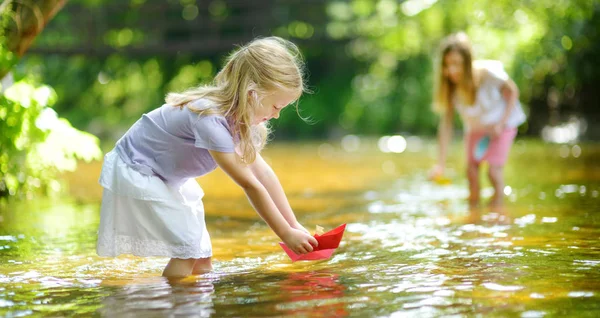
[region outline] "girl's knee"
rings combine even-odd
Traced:
[[[489,173],[492,174],[496,175],[500,175],[504,172],[503,171],[504,166],[496,166],[490,165],[489,168]]]
[[[479,164],[478,164],[474,162],[469,162],[467,165],[467,171],[468,175],[472,175],[480,173],[479,172]]]
[[[212,262],[210,257],[206,258],[196,259],[192,273],[192,274],[196,275],[197,274],[201,274],[209,272],[212,270]]]
[[[172,263],[176,265],[185,267],[186,266],[193,266],[195,263],[195,259],[185,259],[173,258],[169,261]]]
[[[182,259],[172,258],[167,265],[164,270],[162,275],[166,277],[184,277],[191,274],[195,264],[195,259]]]
[[[493,181],[501,181],[503,178],[503,166],[490,166],[488,172],[489,178]]]
[[[203,265],[207,264],[210,265],[211,263],[211,257],[207,257],[209,258],[201,258],[195,259],[195,265]]]

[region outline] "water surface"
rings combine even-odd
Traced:
[[[355,317],[398,316],[434,317],[443,316],[600,317],[600,146],[591,144],[567,145],[548,145],[533,141],[519,141],[513,149],[507,171],[507,205],[503,210],[485,208],[469,211],[465,202],[467,194],[458,144],[450,163],[452,183],[447,186],[426,181],[425,173],[434,161],[435,150],[433,145],[409,138],[408,150],[400,155],[377,151],[377,141],[364,140],[345,150],[338,143],[274,144],[264,154],[282,180],[299,220],[310,230],[319,225],[329,229],[346,222],[348,226],[342,244],[331,259],[324,261],[291,263],[277,244],[278,239],[251,209],[243,193],[220,171],[199,179],[206,193],[207,224],[213,241],[215,270],[209,274],[171,282],[159,276],[167,259],[131,257],[103,258],[94,255],[101,189],[96,184],[100,163],[82,165],[76,173],[67,175],[71,197],[59,200],[38,200],[12,205],[0,212],[0,315],[11,317],[35,315],[60,316],[80,315],[148,317],[174,315],[205,317],[214,316],[351,316]],[[489,183],[484,181],[484,196],[491,196]]]

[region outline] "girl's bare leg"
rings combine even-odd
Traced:
[[[209,258],[204,258],[196,259],[192,272],[193,275],[198,275],[206,273],[212,271],[212,266],[211,257],[207,257]]]
[[[475,208],[479,205],[480,197],[479,173],[479,164],[474,162],[469,162],[467,168],[467,175],[469,184],[469,188],[470,194],[468,199],[470,208]]]
[[[489,165],[488,176],[493,186],[494,190],[494,194],[489,204],[492,207],[500,207],[503,205],[504,193],[504,189],[503,166],[497,166]]]
[[[161,276],[174,278],[181,277],[185,277],[191,275],[195,263],[197,259],[184,259],[172,258],[166,266]]]

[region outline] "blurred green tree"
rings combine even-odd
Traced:
[[[354,92],[342,112],[342,125],[350,130],[365,127],[373,133],[383,133],[391,130],[405,130],[415,132],[432,132],[436,121],[429,109],[433,84],[432,73],[438,63],[437,46],[442,37],[450,33],[463,30],[469,34],[474,45],[475,57],[481,59],[494,59],[502,61],[521,89],[521,100],[527,104],[534,100],[537,106],[535,114],[530,120],[534,122],[536,134],[548,121],[549,106],[555,110],[568,108],[568,102],[590,93],[581,91],[585,81],[591,80],[590,71],[576,68],[568,61],[589,52],[587,61],[599,52],[593,50],[599,27],[596,17],[600,8],[598,2],[583,0],[534,1],[500,0],[487,1],[475,0],[408,0],[400,2],[392,0],[368,1],[364,0],[330,1],[327,10],[331,18],[326,30],[331,37],[349,40],[348,50],[355,59],[365,62],[365,67],[352,80]],[[553,105],[548,98],[548,90],[557,93],[549,98],[561,101]],[[588,112],[579,116],[595,114]]]
[[[0,15],[2,19],[1,23],[4,40],[5,49],[3,52],[2,64],[0,64],[0,78],[1,80],[10,70],[14,63],[6,63],[6,61],[14,62],[16,58],[23,56],[32,43],[36,36],[42,31],[44,27],[64,5],[67,0],[46,0],[42,1],[24,0],[4,0],[0,6]]]
[[[148,0],[109,1],[105,0],[72,0],[40,37],[23,63],[27,67],[39,69],[45,80],[55,88],[59,98],[55,109],[77,127],[93,133],[110,145],[143,113],[161,105],[166,93],[209,81],[221,65],[222,57],[237,44],[245,42],[257,36],[277,35],[291,39],[300,45],[308,61],[309,83],[315,94],[305,95],[300,104],[301,114],[312,118],[313,124],[308,126],[292,111],[287,110],[275,124],[277,136],[289,138],[324,138],[346,134],[386,134],[400,132],[415,134],[434,134],[438,121],[430,109],[436,50],[441,37],[462,29],[472,37],[477,58],[501,60],[521,89],[521,100],[533,114],[522,130],[536,135],[546,124],[559,122],[572,114],[597,118],[598,101],[592,87],[599,81],[594,61],[598,56],[598,2],[586,0],[528,1],[506,0],[332,0],[325,1],[277,0],[240,1]]]
[[[22,69],[14,76],[9,72],[47,22],[62,6],[65,1],[24,1],[4,1],[0,7],[0,78],[2,82],[0,86],[0,132],[0,204],[6,203],[8,197],[30,198],[40,189],[47,193],[60,190],[60,183],[55,179],[57,171],[74,170],[77,159],[91,160],[101,158],[97,137],[73,128],[67,120],[59,118],[51,106],[56,102],[56,94],[50,86],[39,84],[32,74],[21,75]]]

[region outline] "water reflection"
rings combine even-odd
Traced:
[[[229,188],[224,175],[201,181],[206,190],[207,222],[213,240],[215,272],[171,282],[159,277],[167,259],[127,257],[99,258],[94,252],[98,214],[97,204],[79,205],[67,202],[22,206],[0,212],[0,316],[196,316],[200,317],[255,316],[354,316],[358,317],[393,316],[435,317],[440,316],[598,316],[600,312],[600,211],[600,167],[579,162],[597,162],[600,147],[586,145],[581,152],[569,145],[567,159],[559,156],[560,145],[545,147],[522,140],[506,173],[509,184],[504,190],[510,199],[502,209],[485,207],[468,209],[466,181],[455,174],[445,183],[429,183],[424,175],[431,163],[426,155],[409,150],[414,139],[407,138],[407,148],[402,154],[384,153],[378,150],[377,141],[351,136],[341,143],[327,143],[275,149],[268,153],[284,184],[298,216],[308,229],[319,225],[330,229],[342,223],[348,223],[343,242],[330,260],[291,263],[277,244],[278,240],[252,211],[243,195]],[[275,164],[287,160],[309,165],[311,169],[286,169]]]
[[[109,294],[102,299],[102,305],[98,312],[105,317],[140,316],[146,317],[153,316],[178,316],[209,317],[215,313],[213,308],[214,286],[210,278],[206,278],[192,281],[188,280],[170,280],[157,277],[144,280],[106,280],[101,283],[103,287],[109,286],[113,288],[104,288]]]
[[[346,300],[344,298],[346,287],[339,283],[339,275],[334,273],[324,272],[290,273],[286,279],[281,281],[280,284],[281,293],[287,295],[286,301],[276,307],[285,315],[320,317],[344,317],[348,315]]]
[[[502,224],[507,225],[513,223],[513,218],[511,218],[508,207],[503,206],[499,207],[488,208],[480,207],[470,207],[468,216],[465,221],[470,224]]]

